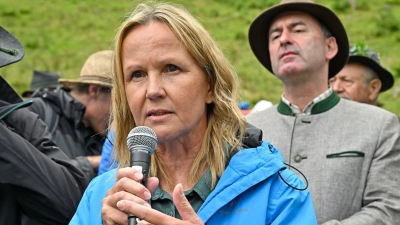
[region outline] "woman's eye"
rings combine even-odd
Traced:
[[[133,79],[138,78],[142,78],[144,76],[142,72],[140,71],[135,71],[132,73],[132,77]]]
[[[180,67],[178,67],[174,65],[170,64],[169,66],[168,64],[167,71],[168,72],[174,72],[180,69],[178,68]]]

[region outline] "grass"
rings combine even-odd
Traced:
[[[115,1],[97,0],[70,0],[66,1],[58,0],[17,0],[13,1],[5,0],[0,0],[0,24],[16,36],[25,46],[26,53],[23,60],[15,64],[0,69],[0,74],[20,93],[28,88],[34,69],[43,70],[60,71],[62,78],[78,78],[81,67],[88,56],[94,52],[105,49],[111,49],[113,40],[116,30],[125,17],[140,1],[122,0]],[[171,2],[183,4],[199,19],[217,41],[235,68],[241,80],[241,91],[242,99],[248,101],[253,105],[261,99],[266,99],[274,103],[278,102],[283,91],[281,82],[271,74],[260,64],[251,51],[247,39],[248,28],[252,20],[265,9],[279,2],[279,0],[202,0],[198,1],[172,0]],[[397,55],[400,50],[400,16],[400,0],[357,0],[358,9],[350,8],[349,0],[314,0],[336,11],[345,26],[351,43],[363,41],[372,49],[380,53],[381,63],[395,75],[396,82],[393,88],[381,94],[379,100],[384,104],[384,108],[400,116],[400,66]]]

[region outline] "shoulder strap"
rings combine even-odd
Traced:
[[[43,99],[39,97],[38,99],[37,97],[39,103],[41,103],[44,110],[44,121],[48,127],[49,131],[53,136],[53,138],[54,138],[56,134],[55,131],[56,131],[59,120],[59,116],[58,113],[54,113],[54,112],[49,103]]]

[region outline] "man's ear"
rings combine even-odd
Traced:
[[[369,97],[369,98],[371,101],[375,101],[377,98],[379,94],[382,84],[381,80],[376,78],[376,79],[371,80],[368,87]]]
[[[96,84],[90,84],[88,88],[88,93],[91,98],[97,98],[98,93],[99,95],[100,90],[100,86]]]
[[[326,46],[326,59],[329,60],[330,60],[336,56],[338,52],[338,46],[335,37],[331,36],[332,37],[326,38],[325,42]]]

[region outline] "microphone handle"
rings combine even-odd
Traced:
[[[149,170],[151,160],[151,156],[149,153],[141,151],[132,151],[131,154],[131,167],[135,168],[141,172],[142,172],[143,176],[143,178],[141,182],[140,182],[143,186],[147,187],[147,181]],[[128,225],[137,225],[137,219],[138,219],[135,215],[131,214],[128,214]],[[148,202],[150,205],[150,200]]]
[[[137,220],[136,216],[135,216],[132,214],[128,214],[128,225],[137,225]]]
[[[134,215],[130,213],[128,213],[128,225],[135,225],[137,224],[137,220],[138,218]],[[147,180],[147,174],[148,174],[147,172],[145,176],[145,172],[147,171],[143,171],[143,179],[140,183],[144,185],[146,188]],[[146,202],[150,204],[150,200],[149,200]],[[141,167],[139,166],[131,166],[134,167]]]
[[[137,225],[137,220],[138,218],[134,215],[129,213],[128,216],[128,225]],[[142,171],[144,178],[143,176],[143,180],[140,183],[144,185],[146,188],[148,172],[145,170]],[[142,166],[131,166],[137,168],[139,170],[143,170],[138,168]],[[146,201],[150,204],[150,200]]]

